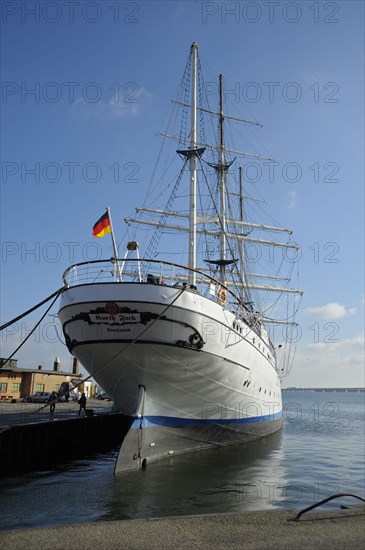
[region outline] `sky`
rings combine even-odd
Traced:
[[[297,321],[300,325],[295,362],[283,386],[315,387],[347,387],[364,386],[364,4],[360,1],[232,2],[79,1],[75,2],[1,2],[1,324],[27,310],[62,286],[62,273],[72,263],[111,256],[110,239],[93,239],[90,228],[110,205],[117,242],[125,241],[124,217],[133,215],[145,195],[160,144],[156,132],[163,129],[163,122],[180,81],[192,41],[197,42],[203,65],[208,69],[207,84],[214,86],[213,75],[224,74],[228,94],[237,111],[233,115],[258,120],[263,124],[257,149],[278,161],[272,173],[266,165],[246,164],[248,180],[268,202],[268,209],[282,225],[293,229],[296,242],[300,244],[300,286],[304,293]],[[62,370],[70,370],[72,359],[62,341],[61,331],[53,314],[57,313],[57,304],[16,356],[19,367],[52,367],[55,356],[61,357]],[[10,355],[45,311],[44,307],[1,332],[1,358]]]

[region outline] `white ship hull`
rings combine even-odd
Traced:
[[[59,315],[69,349],[102,387],[111,395],[123,414],[135,419],[122,447],[117,469],[122,470],[136,467],[172,454],[210,446],[236,443],[268,435],[281,427],[282,406],[280,385],[272,349],[265,335],[261,337],[233,313],[215,302],[190,289],[142,283],[102,283],[73,286],[63,293]]]

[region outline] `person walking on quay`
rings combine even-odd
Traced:
[[[49,397],[50,409],[50,414],[52,415],[54,414],[57,398],[57,394],[54,390]]]
[[[78,414],[79,417],[81,412],[83,409],[86,417],[86,396],[83,392],[79,400],[78,399],[78,403],[80,406]]]

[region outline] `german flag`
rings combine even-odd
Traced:
[[[107,211],[94,225],[92,231],[93,236],[100,238],[107,234],[111,232],[111,230],[110,221],[109,216]]]

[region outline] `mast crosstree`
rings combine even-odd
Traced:
[[[264,322],[269,320],[263,312],[259,314],[256,310],[269,310],[278,303],[278,293],[289,296],[303,293],[288,286],[294,265],[288,258],[289,276],[284,276],[282,268],[289,250],[295,256],[300,247],[290,239],[292,230],[269,223],[259,223],[251,221],[245,212],[246,199],[259,203],[266,202],[250,196],[243,196],[243,169],[239,167],[239,188],[235,191],[228,188],[228,174],[235,159],[231,155],[238,155],[271,162],[275,159],[226,147],[225,121],[233,121],[262,128],[261,123],[232,116],[224,111],[223,75],[219,74],[219,100],[218,111],[210,110],[207,98],[203,99],[198,51],[195,41],[191,46],[189,59],[182,83],[182,99],[173,100],[175,121],[177,110],[183,109],[183,130],[190,110],[190,130],[177,134],[174,130],[156,134],[186,144],[186,148],[175,150],[184,163],[166,208],[136,208],[137,217],[124,218],[127,223],[147,227],[155,227],[160,237],[163,232],[185,233],[188,237],[187,260],[188,271],[185,278],[179,278],[189,285],[207,284],[208,292],[212,293],[211,284],[201,276],[202,272],[209,273],[227,289],[234,288],[241,303],[246,304],[249,315]],[[172,208],[172,202],[183,197],[183,193],[177,194],[177,186],[185,169],[189,170],[189,208]],[[255,250],[260,258],[268,250],[269,264],[273,262],[274,250],[282,250],[282,259],[277,260],[278,267],[273,265],[273,274],[265,273],[264,261],[260,264],[264,273],[260,273],[249,251]],[[203,118],[207,114],[217,118],[218,126],[214,125],[217,139],[206,139]],[[208,182],[205,166],[211,167],[216,175],[216,183],[214,187]],[[268,307],[266,303],[271,292],[275,295],[273,306]],[[258,231],[271,233],[268,239],[257,235]],[[289,238],[280,240],[272,236],[286,234]],[[209,206],[203,206],[202,198],[208,197]],[[201,238],[205,240],[206,252],[201,249]],[[172,223],[171,218],[180,219],[186,223]],[[198,112],[200,115],[198,136]],[[201,268],[202,260],[207,264]],[[209,192],[204,195],[204,188]],[[252,291],[259,291],[252,296]],[[203,179],[198,177],[201,172]]]

